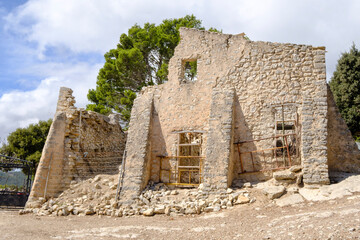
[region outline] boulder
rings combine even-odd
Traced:
[[[196,214],[197,212],[195,208],[189,207],[191,208],[186,208],[185,210],[185,214]]]
[[[291,170],[285,170],[283,171],[278,171],[273,173],[273,178],[277,180],[292,180],[296,179],[296,175],[295,173],[290,171]]]
[[[251,200],[247,197],[242,195],[239,195],[237,198],[236,202],[233,203],[236,204],[243,204],[251,202],[249,201]]]
[[[302,170],[302,166],[298,165],[294,165],[296,166],[293,166],[289,169],[290,171],[295,173],[301,171]]]
[[[164,212],[164,214],[169,215],[171,211],[169,210],[172,209],[168,206],[166,206]]]
[[[304,201],[303,197],[299,194],[291,194],[291,195],[283,197],[283,198],[275,200],[275,203],[279,206],[281,207],[286,206],[302,203],[304,202]]]
[[[172,190],[171,193],[171,195],[178,195],[178,191],[176,190]]]
[[[236,192],[231,194],[228,196],[229,201],[233,201],[232,202],[237,200],[237,199],[240,194],[240,192]]]
[[[154,213],[154,208],[149,208],[143,212],[143,215],[146,216],[152,216],[156,213]]]
[[[214,206],[213,211],[216,212],[217,212],[221,210],[221,207],[219,205],[215,205],[217,206]]]
[[[206,207],[204,210],[204,212],[213,212],[214,211],[214,207]]]
[[[247,182],[243,184],[243,187],[246,188],[252,188],[252,184],[249,182]]]
[[[163,205],[157,205],[159,206],[155,207],[154,212],[156,214],[165,214],[165,206]]]
[[[85,215],[92,215],[96,213],[92,210],[94,209],[88,208],[90,209],[87,209],[84,211]]]
[[[263,192],[267,195],[269,199],[275,199],[280,197],[284,194],[286,190],[284,186],[268,186],[263,188]]]

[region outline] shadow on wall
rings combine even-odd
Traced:
[[[328,156],[328,161],[329,173],[337,172],[360,173],[360,154],[359,143],[355,142],[344,120],[343,120],[337,107],[332,93],[328,84],[328,111],[327,115],[328,123],[328,134],[327,138]]]
[[[237,95],[235,97],[235,118],[234,125],[235,123],[234,136],[235,142],[250,141],[242,144],[235,144],[234,153],[234,181],[238,180],[253,181],[264,180],[268,178],[263,172],[250,173],[261,169],[262,168],[260,156],[255,153],[252,158],[251,155],[245,153],[248,152],[258,150],[258,149],[254,142],[251,142],[254,140],[252,132],[249,127],[247,123],[239,101]],[[241,165],[239,150],[242,154],[241,155],[242,164]]]
[[[163,133],[162,128],[160,122],[159,115],[155,107],[154,106],[151,127],[152,125],[151,134],[151,161],[151,173],[150,180],[157,182],[161,181],[159,174],[160,172],[160,163],[161,159],[157,156],[167,156],[168,154],[166,146],[166,142]],[[163,162],[166,160],[162,160]],[[167,161],[169,161],[168,158]]]

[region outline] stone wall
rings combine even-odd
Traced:
[[[262,141],[252,141],[262,138],[270,138],[279,133],[275,123],[279,118],[279,108],[285,108],[284,120],[293,120],[296,124],[296,143],[298,152],[292,164],[302,164],[303,178],[304,185],[329,183],[328,152],[330,161],[334,161],[332,134],[328,137],[328,131],[334,123],[332,109],[328,110],[329,95],[326,83],[325,48],[305,45],[275,43],[246,40],[244,34],[232,35],[180,28],[181,39],[169,64],[169,81],[161,85],[144,88],[139,94],[132,113],[129,135],[127,149],[131,150],[131,156],[127,156],[126,163],[131,166],[126,168],[127,182],[124,182],[124,189],[130,188],[138,194],[149,180],[160,182],[160,159],[169,159],[178,154],[179,132],[202,132],[201,152],[204,158],[203,181],[209,189],[224,189],[230,185],[233,179],[248,179],[251,169],[257,171],[252,176],[259,180],[268,179],[272,174],[257,172],[266,168],[265,163],[260,161],[259,157],[254,158],[254,164],[244,157],[242,168],[239,155],[233,143],[246,141],[248,143],[238,145],[241,153],[262,149],[274,148],[276,144],[273,139]],[[190,61],[197,61],[197,77],[193,81],[186,78],[185,64]],[[347,154],[342,160],[352,158],[354,154]],[[136,174],[131,169],[136,166]],[[136,180],[129,181],[132,175]],[[270,158],[264,154],[264,159]],[[353,147],[350,143],[349,149]],[[169,160],[168,165],[172,166]]]
[[[345,122],[341,117],[340,113],[337,107],[329,86],[328,87],[328,150],[328,162],[330,175],[334,172],[341,172],[360,173],[360,151],[355,142]]]
[[[225,189],[231,185],[233,179],[234,157],[234,106],[235,94],[234,89],[226,90],[222,90],[214,89],[212,96],[212,102],[209,120],[209,127],[207,143],[203,175],[204,181],[204,189],[210,191],[215,191],[218,189]]]
[[[138,197],[141,191],[146,185],[150,177],[150,156],[151,154],[150,147],[151,142],[149,140],[151,132],[151,127],[153,107],[152,93],[148,93],[136,98],[132,109],[127,142],[126,149],[126,160],[123,166],[125,170],[123,180],[123,186],[120,197],[123,202],[129,202]]]
[[[118,117],[115,115],[106,116],[74,107],[75,102],[71,89],[62,87],[60,91],[56,114],[54,118],[44,147],[27,206],[31,206],[40,197],[47,199],[58,196],[63,191],[69,187],[71,181],[78,181],[93,177],[98,174],[116,174],[121,163],[126,137],[120,126]]]

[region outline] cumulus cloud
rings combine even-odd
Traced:
[[[53,75],[42,80],[36,88],[30,91],[13,91],[3,94],[0,98],[0,127],[0,139],[6,138],[7,134],[19,127],[25,127],[29,124],[38,122],[40,120],[46,120],[53,117],[55,112],[59,89],[62,86],[71,87],[74,91],[74,95],[77,101],[76,106],[84,108],[87,102],[86,95],[89,88],[95,88],[95,81],[98,69],[101,67],[101,64],[89,65],[85,63],[80,63],[74,66],[66,65],[60,66],[49,75]],[[45,67],[43,66],[38,66],[38,70]],[[48,66],[46,66],[47,71],[50,71]]]
[[[121,33],[126,32],[129,27],[136,23],[142,24],[148,21],[153,21],[160,22],[164,15],[161,11],[165,8],[169,8],[170,12],[178,11],[173,4],[166,1],[141,1],[111,0],[100,1],[94,0],[31,0],[26,3],[15,10],[6,17],[7,24],[6,28],[17,34],[23,35],[28,40],[37,44],[39,56],[44,59],[44,52],[47,47],[54,47],[63,46],[68,48],[74,52],[98,52],[102,54],[111,48],[115,47]],[[179,1],[175,5],[188,8],[193,4],[186,4]],[[170,17],[178,17],[174,15]]]
[[[347,0],[342,3],[335,0],[321,0],[317,1],[307,0],[299,1],[277,0],[254,0],[250,1],[238,0],[218,1],[214,0],[180,1],[157,0],[149,1],[105,0],[100,2],[96,0],[30,0],[7,16],[7,28],[24,36],[29,41],[36,43],[39,56],[43,58],[47,47],[56,47],[63,46],[74,52],[97,52],[102,54],[111,48],[115,47],[121,33],[126,32],[129,27],[136,23],[152,22],[159,23],[162,19],[181,17],[187,14],[195,14],[208,27],[217,27],[227,33],[236,33],[245,32],[254,40],[300,43],[327,46],[329,68],[333,70],[340,52],[348,49],[353,41],[358,41],[360,32],[355,30],[360,28],[360,19],[357,11],[360,7],[360,2],[356,0]]]

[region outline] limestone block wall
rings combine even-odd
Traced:
[[[225,189],[231,185],[233,178],[234,156],[234,123],[233,125],[234,117],[234,106],[235,94],[234,89],[224,90],[214,89],[212,95],[212,102],[209,120],[209,125],[208,138],[206,150],[206,157],[205,159],[203,177],[204,187],[210,191],[215,191],[218,189]]]
[[[198,63],[198,69],[205,68],[207,77],[205,83],[213,87],[227,87],[232,86],[236,89],[237,97],[239,104],[236,104],[235,125],[235,140],[240,141],[252,140],[272,136],[274,132],[274,121],[273,106],[283,103],[296,105],[297,113],[300,117],[301,137],[301,157],[304,170],[304,182],[309,184],[318,183],[328,183],[327,154],[327,120],[326,116],[327,110],[327,99],[325,67],[325,49],[304,45],[246,41],[242,35],[231,35],[203,32],[190,29],[181,29],[182,39],[178,47],[181,53],[176,52],[174,59],[184,59],[183,53],[187,50],[192,52],[193,58],[197,57],[198,61],[205,62],[205,67]],[[262,142],[254,142],[253,147],[257,149],[266,148]],[[234,175],[239,174],[239,164],[234,167]],[[240,149],[244,152],[248,149]],[[239,163],[239,159],[234,161]]]
[[[111,115],[107,117],[97,113],[81,109],[67,110],[67,126],[68,126],[65,137],[65,152],[68,159],[68,165],[66,169],[69,173],[69,181],[73,180],[84,179],[100,174],[114,174],[118,173],[118,168],[122,160],[125,141],[125,135],[121,129],[117,115]]]
[[[340,113],[337,107],[329,86],[328,87],[328,114],[327,112],[328,120],[328,162],[330,177],[332,172],[343,172],[360,173],[360,151],[357,147],[352,135],[345,122],[341,117]]]
[[[108,117],[97,113],[76,108],[74,105],[75,101],[71,89],[62,87],[60,91],[57,110],[44,147],[31,192],[27,205],[28,206],[35,202],[38,198],[42,197],[47,199],[58,196],[61,192],[69,187],[71,181],[76,181],[86,179],[94,176],[98,174],[116,174],[121,163],[122,158],[125,145],[126,137],[120,126],[118,117],[115,114]]]
[[[275,120],[279,120],[279,106],[286,105],[284,120],[296,120],[296,142],[299,151],[294,162],[303,166],[303,180],[305,184],[329,184],[328,159],[336,159],[333,139],[336,131],[334,127],[332,108],[328,112],[328,94],[326,83],[325,48],[294,44],[251,41],[244,38],[244,34],[232,35],[180,28],[181,39],[169,64],[169,81],[161,85],[144,88],[139,94],[136,101],[130,124],[128,148],[133,154],[127,157],[127,164],[134,164],[124,172],[129,175],[123,188],[131,188],[135,193],[139,193],[148,180],[160,181],[160,159],[177,155],[178,132],[195,131],[202,133],[202,155],[204,159],[203,182],[215,189],[222,189],[230,185],[231,180],[245,178],[241,171],[239,155],[234,147],[234,142],[249,141],[248,144],[239,145],[240,152],[244,152],[275,147],[274,140],[262,141],[252,141],[261,138],[272,137],[277,133]],[[185,64],[190,61],[197,61],[197,78],[193,81],[185,78]],[[257,179],[265,179],[272,176],[257,174]],[[251,163],[245,160],[243,168],[251,167]],[[352,152],[343,157],[349,159],[355,156]],[[131,172],[132,167],[136,169],[136,174]],[[258,162],[260,170],[264,167]],[[137,180],[130,181],[130,176]],[[230,93],[226,89],[234,89]],[[334,163],[331,168],[336,168]]]
[[[326,134],[327,130],[327,100],[325,66],[325,48],[315,48],[311,46],[262,42],[252,42],[230,37],[228,41],[228,54],[227,58],[234,63],[228,67],[229,71],[217,85],[224,87],[230,85],[234,86],[237,93],[239,104],[237,108],[235,119],[235,137],[237,141],[247,141],[272,136],[274,132],[275,122],[273,111],[274,106],[282,104],[293,104],[297,110],[296,114],[300,115],[301,139],[301,156],[304,173],[304,182],[309,184],[320,183],[318,184],[328,183],[327,154]],[[264,142],[254,142],[251,149],[241,145],[241,151],[245,152],[251,150],[268,148]],[[239,164],[236,165],[234,174],[239,173]]]
[[[125,170],[123,178],[123,186],[120,194],[120,198],[123,203],[129,203],[138,197],[141,191],[146,185],[150,177],[150,169],[151,143],[150,138],[153,107],[153,96],[151,92],[137,97],[134,102],[134,106],[132,109],[127,141],[126,150],[126,159],[123,166]]]
[[[55,114],[55,115],[47,137],[47,139],[43,149],[41,158],[39,163],[34,181],[27,204],[28,207],[31,207],[32,202],[36,200],[40,197],[53,196],[62,190],[63,162],[65,157],[64,150],[64,142],[66,123],[66,116],[64,112],[59,112]]]

